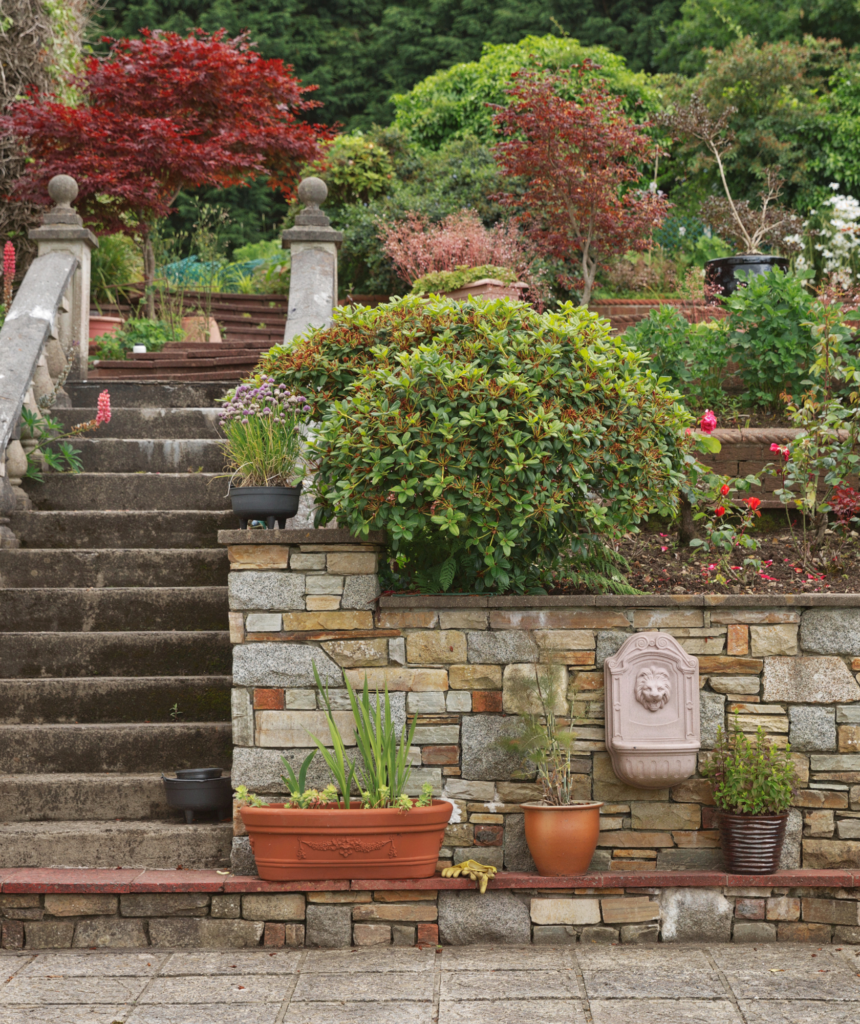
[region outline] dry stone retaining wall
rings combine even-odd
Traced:
[[[380,597],[375,569],[382,539],[359,545],[339,530],[222,533],[230,552],[230,611],[234,654],[234,782],[273,799],[283,793],[281,754],[297,765],[310,749],[307,733],[325,729],[313,683],[312,664],[330,684],[348,738],[350,717],[342,672],[356,685],[387,686],[399,721],[416,721],[411,788],[416,794],[425,782],[457,804],[461,820],[447,828],[442,864],[471,857],[509,871],[535,871],[524,837],[521,803],[540,796],[535,782],[516,777],[518,764],[495,743],[516,726],[514,695],[517,679],[551,671],[567,690],[569,714],[577,734],[576,797],[604,801],[599,842],[591,870],[663,870],[720,869],[721,863],[710,784],[697,777],[665,791],[635,789],[614,777],[604,742],[603,663],[632,632],[666,630],[700,661],[703,751],[713,747],[718,729],[735,712],[743,730],[790,740],[801,783],[791,814],[782,868],[860,868],[860,597],[852,595],[638,597]],[[232,865],[239,873],[254,873],[253,859],[238,816]],[[309,782],[320,786],[327,781],[318,757]]]
[[[860,944],[859,890],[779,886],[694,888],[628,887],[609,889],[542,890],[537,888],[494,890],[482,895],[473,890],[352,890],[264,893],[0,894],[0,944],[7,949],[115,948],[158,947],[164,948],[321,947],[434,944],[458,945],[487,943],[528,944],[683,942],[798,942]]]

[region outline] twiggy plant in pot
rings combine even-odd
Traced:
[[[498,740],[500,746],[523,759],[523,768],[517,775],[530,778],[536,773],[543,792],[543,800],[523,804],[525,831],[530,852],[540,875],[553,876],[581,874],[586,871],[593,857],[599,834],[599,812],[602,802],[574,800],[574,762],[575,734],[570,728],[567,688],[555,671],[538,669],[532,674],[524,672],[509,690],[507,709],[519,714],[519,733]]]
[[[710,780],[716,805],[719,809],[719,831],[726,872],[734,874],[769,874],[777,870],[784,840],[789,810],[797,783],[796,768],[790,757],[790,746],[776,744],[766,737],[761,725],[753,738],[747,737],[734,719],[728,732],[719,729],[716,748],[701,769],[702,776]]]
[[[413,799],[407,792],[411,768],[408,755],[416,726],[396,728],[388,692],[371,696],[366,677],[362,691],[357,694],[344,677],[352,713],[334,711],[328,687],[322,683],[314,665],[315,684],[321,696],[329,737],[309,736],[321,754],[333,781],[322,791],[303,789],[310,758],[305,759],[297,777],[291,768],[283,781],[290,793],[288,801],[259,806],[252,793],[242,792],[241,815],[250,839],[261,879],[282,880],[424,878],[435,874],[439,851],[451,813],[451,803],[432,799],[432,787],[425,785],[419,798]],[[351,757],[347,748],[354,746],[359,757]],[[358,800],[351,796],[357,786]]]
[[[220,420],[225,437],[223,448],[231,475],[229,492],[234,513],[239,517],[242,529],[247,528],[249,522],[264,521],[269,528],[285,527],[287,519],[295,516],[298,510],[304,467],[304,431],[309,406],[304,396],[292,392],[283,384],[276,384],[271,377],[263,377],[257,382],[244,382],[226,396]]]
[[[800,233],[803,219],[778,204],[784,183],[778,166],[766,167],[762,174],[762,184],[756,208],[747,200],[734,200],[728,183],[724,158],[734,145],[736,139],[730,128],[731,119],[738,109],[729,106],[718,115],[712,114],[699,94],[694,94],[687,105],[678,106],[674,111],[657,119],[677,137],[683,137],[703,147],[716,164],[724,196],[710,195],[702,205],[702,220],[720,236],[734,242],[739,251],[737,255],[709,260],[705,265],[707,283],[713,292],[729,295],[744,284],[738,273],[754,275],[765,273],[775,267],[787,272],[790,262],[783,256],[762,252],[763,247],[782,250],[791,245],[787,239]]]

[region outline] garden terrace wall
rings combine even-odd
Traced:
[[[722,873],[612,873],[547,879],[515,873],[500,874],[482,896],[470,881],[438,878],[391,882],[376,880],[274,883],[212,871],[60,869],[10,869],[0,873],[0,945],[7,950],[75,948],[209,948],[274,947],[500,943],[527,944],[682,942],[796,942],[860,944],[860,871],[784,872],[765,877],[728,876]]]
[[[650,300],[644,299],[617,299],[591,302],[588,309],[609,320],[614,334],[622,334],[629,328],[647,317],[655,310],[663,306],[670,306],[675,308],[690,322],[694,324],[727,317],[728,311],[719,306],[702,303],[692,303],[681,300],[659,299]]]
[[[313,663],[331,687],[347,733],[351,721],[342,672],[355,684],[388,685],[396,718],[416,722],[411,787],[416,794],[424,783],[457,803],[462,820],[448,827],[441,863],[473,858],[509,871],[535,872],[525,841],[521,803],[540,796],[537,784],[516,778],[517,763],[494,742],[517,725],[510,702],[516,679],[538,671],[552,672],[568,691],[571,720],[578,736],[575,798],[604,800],[599,841],[592,871],[717,870],[722,867],[710,783],[695,777],[669,790],[640,790],[621,783],[613,774],[604,742],[603,662],[635,631],[658,630],[670,633],[699,661],[703,752],[713,747],[718,729],[736,711],[743,729],[790,740],[801,783],[790,817],[782,868],[860,869],[860,595],[607,597],[382,596],[375,573],[383,538],[359,544],[344,531],[280,531],[222,531],[218,536],[230,551],[230,622],[234,653],[233,726],[235,744],[232,781],[273,799],[283,793],[281,754],[297,765],[310,749],[307,733],[325,729],[311,673]],[[237,818],[232,868],[240,874],[255,873],[250,847]],[[328,781],[318,756],[308,784],[321,785]]]

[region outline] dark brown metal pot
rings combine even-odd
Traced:
[[[775,815],[746,815],[721,812],[719,816],[719,829],[725,869],[728,874],[769,874],[777,871],[786,831],[788,812]]]

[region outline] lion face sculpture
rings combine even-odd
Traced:
[[[636,679],[634,691],[635,699],[647,709],[652,712],[657,712],[667,704],[671,693],[671,684],[667,671],[648,667],[641,671]]]

